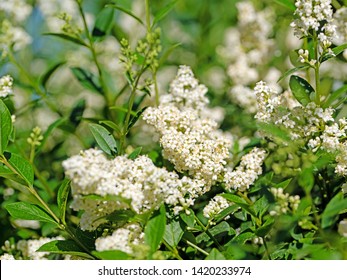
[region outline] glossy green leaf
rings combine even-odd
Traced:
[[[0,177],[8,179],[16,182],[20,184],[25,186],[26,185],[26,181],[24,180],[19,176],[5,166],[1,165],[0,166]]]
[[[324,101],[323,107],[326,108],[332,105],[334,102],[335,101],[339,99],[343,96],[343,97],[347,97],[345,95],[347,92],[347,84],[346,84],[329,95],[325,102]]]
[[[70,190],[70,180],[66,179],[65,179],[59,188],[57,196],[57,202],[59,210],[61,222],[62,220],[64,224],[65,222],[65,216],[67,203]]]
[[[127,14],[136,20],[141,24],[144,25],[143,21],[129,10],[118,5],[114,4],[107,4],[106,7],[111,7],[118,10],[123,12]]]
[[[299,103],[305,106],[312,101],[311,99],[315,92],[311,85],[304,79],[298,76],[293,75],[290,77],[290,81],[289,83],[292,93]]]
[[[334,55],[328,53],[322,57],[321,62],[323,62],[329,59],[334,58],[340,54],[346,49],[347,49],[347,43],[345,44],[343,44],[339,46],[332,48],[332,51]]]
[[[177,246],[181,239],[184,233],[184,232],[181,227],[179,221],[174,220],[167,224],[166,226],[164,235],[164,239],[167,244],[174,248],[177,247]]]
[[[7,147],[13,128],[13,126],[10,112],[4,102],[0,99],[0,155],[2,155]]]
[[[264,237],[269,233],[272,228],[275,221],[272,217],[269,217],[261,227],[260,227],[256,230],[255,234],[260,237]]]
[[[30,162],[21,156],[13,153],[7,153],[6,151],[5,156],[10,165],[14,168],[20,177],[24,180],[25,180],[28,185],[28,186],[32,186],[34,182],[34,170]]]
[[[279,82],[285,78],[293,74],[293,73],[307,69],[311,66],[308,65],[302,65],[291,69],[287,71],[279,78],[277,82]]]
[[[287,142],[291,141],[291,139],[288,131],[287,131],[283,129],[277,125],[269,123],[258,123],[257,125],[259,128],[261,130],[267,133],[267,134],[277,138],[285,142]]]
[[[115,131],[120,135],[122,133],[121,129],[118,124],[115,123],[111,121],[107,120],[102,120],[98,122],[101,124],[103,124],[107,126]]]
[[[215,248],[213,248],[209,254],[205,259],[206,260],[226,260],[226,259],[222,253]]]
[[[257,214],[254,210],[246,201],[246,200],[236,195],[230,194],[222,194],[223,197],[239,206],[243,209],[250,214],[255,217],[257,216]]]
[[[108,251],[104,251],[100,252],[96,251],[93,251],[93,255],[102,260],[126,260],[130,259],[129,255],[126,253],[122,251],[116,250],[110,250]]]
[[[154,17],[152,25],[153,26],[155,25],[169,13],[174,7],[177,2],[177,0],[175,0],[166,5],[155,14]]]
[[[73,67],[71,68],[70,68],[75,77],[76,77],[83,87],[94,92],[101,94],[103,93],[99,82],[97,77],[94,74],[87,70],[79,67]]]
[[[134,126],[142,114],[147,108],[148,107],[145,107],[143,108],[136,113],[136,115],[131,117],[129,123],[128,127],[128,131]]]
[[[76,127],[79,125],[82,119],[83,114],[86,107],[86,103],[85,99],[80,99],[74,105],[69,116],[69,121]]]
[[[52,223],[57,224],[55,220],[38,206],[25,202],[16,202],[14,203],[6,204],[5,208],[14,219],[33,220]]]
[[[97,124],[89,124],[89,127],[97,143],[102,150],[107,154],[112,156],[117,154],[117,144],[114,138],[108,130],[102,126]]]
[[[113,21],[114,19],[114,9],[110,7],[105,7],[107,8],[102,9],[100,13],[97,16],[94,27],[92,32],[92,36],[96,39],[97,38],[103,37],[111,30]]]
[[[137,158],[140,154],[142,150],[142,147],[139,147],[135,149],[132,153],[128,155],[128,158],[133,160]]]
[[[159,210],[147,223],[144,231],[145,237],[144,236],[145,242],[150,248],[152,253],[156,252],[158,249],[163,239],[166,227],[166,213],[164,204],[163,203]]]
[[[50,78],[55,72],[55,71],[67,62],[63,61],[55,64],[44,73],[40,78],[40,82],[43,87],[46,87],[46,85]]]
[[[321,225],[323,229],[332,226],[338,219],[340,213],[345,212],[347,211],[347,199],[345,199],[343,193],[340,191],[338,194],[333,197],[327,205],[325,209],[322,214],[321,221]]]
[[[71,240],[54,240],[43,245],[36,251],[39,252],[46,252],[59,254],[76,256],[87,259],[93,259],[93,257],[82,250],[78,244],[75,241]]]
[[[82,39],[75,37],[69,35],[64,33],[45,33],[42,35],[53,36],[54,36],[76,44],[79,45],[90,48],[89,47],[88,44],[85,43]]]

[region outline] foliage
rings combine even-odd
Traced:
[[[346,1],[334,1],[323,11],[324,21],[313,13],[314,26],[302,23],[307,15],[301,0],[255,1],[224,0],[220,1],[148,1],[99,1],[85,0],[43,1],[6,1],[0,5],[0,236],[2,258],[29,259],[206,259],[210,260],[249,259],[347,259],[347,172],[346,67],[347,51],[345,23],[347,11]]]

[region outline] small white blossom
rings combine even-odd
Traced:
[[[217,195],[211,199],[208,204],[204,207],[203,212],[204,217],[208,218],[206,219],[211,219],[213,218],[225,209],[231,205],[231,203],[223,197],[219,195]]]
[[[144,234],[141,228],[138,224],[129,224],[125,226],[114,231],[111,236],[97,238],[95,242],[96,251],[119,250],[129,254],[133,254],[133,247],[140,244],[144,243]]]
[[[247,190],[258,178],[258,176],[262,174],[262,166],[264,159],[265,161],[266,154],[265,150],[257,148],[253,148],[253,150],[247,154],[242,157],[240,163],[235,170],[227,170],[224,176],[224,181],[226,189],[230,190],[231,189],[242,191]]]
[[[11,76],[7,75],[0,78],[0,97],[4,98],[13,93],[13,78]]]

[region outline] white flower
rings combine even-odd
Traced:
[[[347,237],[347,219],[343,219],[345,220],[340,221],[338,226],[338,230],[339,234],[345,237]]]
[[[6,253],[0,256],[0,258],[1,262],[3,260],[15,260],[14,256],[10,254]]]
[[[257,148],[253,148],[253,150],[247,154],[242,157],[240,163],[235,170],[227,170],[224,176],[224,180],[225,186],[227,190],[233,189],[235,190],[244,191],[248,189],[262,173],[262,166],[264,159],[265,161],[266,154],[265,150]]]
[[[231,205],[231,203],[229,202],[223,197],[219,195],[217,195],[211,199],[208,204],[204,207],[203,212],[204,217],[205,217],[208,219],[210,219],[217,215],[225,209]]]
[[[36,260],[43,260],[47,259],[46,256],[50,253],[48,252],[37,252],[38,249],[43,245],[49,242],[56,240],[64,240],[64,238],[60,236],[52,238],[44,237],[39,238],[41,239],[33,240],[35,239],[27,240],[20,240],[17,244],[17,249],[22,251],[22,254],[25,259]]]
[[[169,204],[174,206],[186,208],[192,205],[195,200],[191,200],[201,194],[204,184],[198,180],[193,180],[184,176],[181,180],[175,172],[170,172],[163,168],[157,168],[147,156],[140,156],[133,161],[124,156],[119,156],[111,160],[107,159],[101,151],[93,149],[83,151],[80,155],[71,157],[63,162],[66,176],[72,180],[72,189],[73,201],[70,206],[77,211],[81,210],[84,211],[81,217],[80,225],[83,230],[92,230],[105,222],[104,217],[109,214],[117,210],[127,209],[131,209],[137,213],[142,213],[155,209],[164,201]],[[106,196],[111,196],[120,198],[118,199],[107,199]],[[88,195],[97,195],[101,197],[88,198]]]
[[[2,0],[0,3],[0,11],[4,11],[7,15],[7,17],[13,19],[17,22],[23,22],[30,15],[32,10],[32,6],[30,4],[26,3],[26,0]]]
[[[296,0],[295,4],[296,8],[295,14],[299,17],[290,24],[295,29],[295,35],[300,38],[304,36],[312,35],[313,31],[317,33],[319,41],[326,47],[328,47],[331,45],[331,41],[336,37],[336,26],[332,24],[333,20],[333,12],[331,4],[331,0]]]
[[[144,234],[141,227],[137,224],[128,224],[121,228],[116,229],[111,236],[97,238],[95,242],[96,251],[119,250],[132,255],[134,245],[142,244],[144,241]]]
[[[13,93],[13,88],[12,90],[13,84],[13,78],[11,76],[7,75],[0,78],[0,97],[7,97],[9,95]]]

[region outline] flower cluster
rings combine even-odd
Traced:
[[[11,76],[7,75],[0,78],[0,97],[4,98],[13,93],[12,86],[13,88],[13,78]]]
[[[221,212],[225,209],[232,205],[231,204],[231,203],[223,197],[221,195],[217,195],[211,199],[208,204],[204,207],[203,212],[204,217],[205,217],[208,219],[212,219]]]
[[[268,10],[258,11],[254,8],[253,4],[249,1],[237,2],[238,18],[238,26],[229,30],[226,34],[226,39],[225,46],[218,49],[220,54],[228,63],[227,73],[233,84],[230,89],[229,95],[232,100],[250,113],[255,113],[257,108],[255,98],[252,90],[255,82],[262,78],[270,83],[275,84],[281,73],[275,68],[271,68],[264,72],[265,67],[270,59],[269,55],[270,51],[273,47],[273,42],[270,38],[272,30],[271,18],[271,14]]]
[[[72,180],[72,189],[73,201],[71,206],[75,211],[84,210],[80,221],[80,225],[83,230],[92,230],[105,222],[105,216],[117,210],[130,209],[138,213],[142,213],[156,209],[164,200],[168,204],[176,206],[175,210],[179,211],[193,204],[194,200],[190,198],[186,198],[186,195],[196,197],[200,194],[199,189],[202,189],[202,184],[186,177],[180,179],[177,174],[173,172],[169,172],[165,169],[156,167],[148,157],[144,156],[131,160],[124,156],[119,156],[112,160],[107,159],[101,151],[92,149],[82,152],[78,155],[72,157],[63,162],[66,176]],[[88,197],[88,195],[97,195],[98,197]]]
[[[229,150],[231,147],[231,139],[218,130],[218,124],[214,121],[201,115],[207,108],[208,101],[205,95],[207,91],[206,87],[198,83],[189,67],[182,65],[179,69],[176,77],[171,84],[170,90],[170,94],[163,96],[161,104],[158,108],[151,107],[146,110],[143,118],[149,124],[154,126],[160,137],[160,143],[163,149],[163,156],[174,164],[175,168],[178,172],[188,172],[188,174],[198,180],[202,181],[206,188],[204,192],[208,191],[210,186],[218,180],[218,175],[222,173],[229,157]]]
[[[47,252],[36,252],[40,247],[49,242],[57,240],[65,240],[61,235],[56,237],[42,237],[38,239],[19,240],[16,244],[11,244],[7,239],[1,249],[5,252],[0,258],[2,260],[12,260],[16,259],[33,260],[46,260],[48,255],[51,253]]]
[[[227,170],[224,176],[225,189],[229,190],[234,189],[234,190],[245,191],[257,180],[258,176],[262,174],[262,166],[264,159],[265,161],[266,154],[265,150],[257,148],[253,148],[253,150],[247,154],[242,157],[240,163],[235,170]]]
[[[23,49],[32,42],[32,38],[30,36],[22,27],[18,26],[13,26],[13,24],[9,21],[5,19],[0,24],[0,52],[2,53],[2,57],[6,57],[11,49],[15,51],[19,51],[19,50]]]
[[[319,41],[323,48],[328,48],[332,43],[332,41],[336,35],[336,27],[333,23],[333,12],[331,4],[331,0],[297,0],[295,3],[296,9],[295,13],[298,17],[291,25],[295,31],[295,35],[300,38],[304,36],[312,36],[316,34]]]
[[[289,193],[284,193],[284,192],[283,188],[271,188],[270,190],[274,197],[276,202],[274,208],[270,211],[270,215],[275,216],[288,213],[290,212],[294,212],[296,211],[298,207],[300,202],[300,198],[298,195],[292,196],[289,195]]]
[[[336,121],[333,116],[335,111],[332,107],[322,108],[318,106],[313,102],[309,103],[305,106],[298,105],[290,108],[285,104],[283,96],[278,95],[274,90],[269,87],[263,82],[259,82],[255,88],[255,92],[257,97],[258,107],[258,111],[255,117],[262,122],[275,124],[289,130],[288,132],[293,140],[301,139],[306,143],[307,147],[314,152],[321,149],[330,153],[335,153],[337,165],[335,171],[338,175],[347,176],[347,144],[345,140],[347,127],[347,122],[346,118],[342,118]]]
[[[0,13],[2,12],[1,11],[5,13],[7,17],[12,19],[17,22],[22,22],[26,20],[31,13],[32,11],[32,6],[28,4],[26,0],[2,0],[0,3]]]
[[[110,236],[102,237],[97,238],[95,242],[96,251],[119,250],[131,254],[133,253],[133,247],[140,244],[144,243],[144,234],[140,225],[138,224],[128,224],[120,228],[116,229]]]

